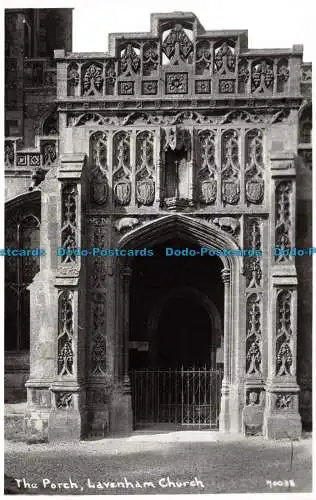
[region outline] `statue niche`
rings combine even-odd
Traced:
[[[190,199],[191,171],[190,167],[191,155],[191,139],[189,131],[171,126],[172,130],[165,130],[164,160],[164,198],[165,204],[169,209],[178,208],[180,204],[187,204]]]

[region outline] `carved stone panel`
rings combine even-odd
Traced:
[[[90,181],[90,192],[91,200],[98,205],[102,205],[106,203],[108,196],[108,175],[107,152],[107,135],[103,132],[96,132],[90,136],[90,161],[91,165],[89,173]]]
[[[163,52],[170,61],[171,64],[179,64],[182,62],[187,62],[190,56],[193,51],[193,45],[190,39],[181,24],[176,24],[171,30],[163,42],[162,47]]]
[[[62,214],[61,237],[61,245],[65,250],[69,249],[72,250],[77,247],[77,204],[78,192],[76,184],[67,183],[63,185],[62,190]],[[67,263],[76,261],[76,257],[72,252],[70,256],[66,254],[61,257],[63,263],[67,264]]]
[[[101,64],[97,63],[93,63],[87,65],[82,68],[82,88],[84,96],[98,96],[102,95],[104,83],[103,72],[103,68]]]
[[[262,279],[262,256],[258,255],[251,256],[244,256],[244,262],[246,281],[246,288],[259,288],[263,286]],[[245,248],[252,249],[256,251],[262,255],[262,232],[261,223],[260,219],[252,218],[247,220],[245,228]]]
[[[187,94],[188,92],[188,74],[186,73],[181,73],[175,72],[177,73],[166,73],[166,94]]]
[[[58,312],[59,316],[58,327],[58,375],[65,376],[73,375],[73,365],[74,361],[73,344],[74,327],[73,322],[73,291],[65,290],[60,293],[58,301]]]
[[[233,45],[225,41],[222,43],[218,42],[215,47],[214,68],[214,72],[221,75],[225,75],[234,72],[236,63],[235,51]]]
[[[145,132],[138,133],[136,140],[136,194],[137,202],[141,205],[150,205],[154,202],[155,194],[155,184],[153,176],[154,172],[154,137],[152,132]]]
[[[276,186],[275,201],[276,210],[275,219],[275,246],[280,248],[283,252],[276,252],[275,259],[277,263],[285,263],[291,260],[291,257],[287,255],[283,250],[292,246],[292,211],[291,207],[292,199],[292,181],[288,180],[278,181]]]
[[[263,153],[262,132],[256,129],[248,132],[246,136],[246,157],[245,180],[245,194],[247,203],[252,204],[257,204],[261,203],[264,197],[264,174]]]
[[[246,349],[246,374],[252,376],[261,375],[262,371],[262,324],[261,326],[262,318],[262,308],[261,295],[254,293],[248,296],[246,309],[247,319]]]
[[[90,357],[90,374],[94,376],[101,376],[105,375],[106,369],[106,346],[105,323],[105,294],[97,292],[92,294],[91,303],[91,336],[90,340],[91,344]]]
[[[222,138],[222,200],[225,206],[227,204],[234,205],[238,203],[240,199],[240,173],[239,150],[239,139],[237,131],[233,130],[224,131]]]
[[[277,299],[277,322],[276,345],[276,375],[280,376],[293,375],[293,349],[292,345],[293,341],[292,318],[292,290],[282,290],[278,292]]]
[[[199,161],[201,166],[198,173],[199,191],[199,197],[201,202],[205,204],[211,204],[215,202],[217,197],[217,187],[218,183],[217,174],[217,167],[215,157],[215,135],[214,131],[204,130],[199,132],[198,136],[199,148]]]
[[[131,200],[131,174],[130,151],[130,135],[126,132],[119,132],[114,136],[113,143],[113,180],[115,200],[116,204],[123,206],[125,206],[129,204]]]
[[[273,65],[272,61],[264,59],[257,62],[254,62],[252,66],[251,80],[252,86],[252,92],[257,93],[265,93],[267,92],[272,93],[273,87],[274,78]]]

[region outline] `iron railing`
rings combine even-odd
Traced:
[[[186,369],[148,369],[131,371],[130,376],[131,380],[134,424],[135,428],[145,427],[154,424],[172,424],[189,428],[217,428],[218,424],[220,404],[221,384],[223,376],[222,370],[215,370],[205,367]]]

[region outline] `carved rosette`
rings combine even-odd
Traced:
[[[211,204],[216,201],[217,193],[217,167],[215,159],[215,135],[214,131],[204,130],[199,132],[198,137],[199,143],[201,167],[198,173],[198,178],[200,189],[200,201],[205,204]]]
[[[239,139],[237,131],[233,130],[227,130],[222,137],[222,200],[225,206],[227,204],[234,205],[238,203],[240,198],[240,173],[239,150]]]
[[[69,249],[74,250],[77,246],[77,203],[78,193],[77,184],[67,183],[62,186],[62,214],[61,237],[61,245],[65,250]],[[72,254],[73,255],[65,255],[61,257],[62,262],[66,264],[72,262],[76,262],[76,256]]]
[[[104,376],[106,371],[106,342],[105,327],[106,329],[105,320],[105,294],[97,292],[92,294],[91,307],[91,339],[90,362],[90,374],[94,376]]]
[[[264,197],[264,174],[263,153],[262,132],[256,129],[248,132],[246,136],[246,157],[245,180],[245,184],[246,202],[254,204],[258,204],[262,202]]]
[[[262,328],[261,324],[262,318],[262,308],[261,295],[254,293],[248,296],[246,309],[247,321],[246,346],[246,374],[252,376],[257,376],[262,374]]]
[[[146,205],[150,205],[154,202],[155,194],[155,184],[153,179],[154,171],[154,138],[152,132],[142,132],[137,135],[136,142],[136,196],[138,204]]]
[[[293,370],[293,342],[292,319],[292,290],[288,289],[285,289],[277,291],[277,322],[276,345],[276,376],[283,376],[294,375]]]
[[[108,196],[108,178],[107,149],[107,135],[103,132],[96,132],[90,136],[90,158],[91,166],[89,174],[90,180],[90,192],[91,200],[98,205],[102,205],[106,203]]]
[[[291,210],[292,192],[293,187],[291,182],[293,181],[287,180],[277,182],[276,188],[275,201],[276,209],[275,222],[276,220],[275,237],[275,246],[280,248],[283,250],[292,246]],[[291,256],[283,255],[287,252],[276,252],[282,254],[274,256],[277,263],[285,263],[291,260]]]
[[[115,200],[118,205],[125,206],[129,204],[131,200],[131,175],[130,152],[130,135],[126,132],[119,132],[114,136],[113,143],[113,180]]]
[[[59,316],[58,327],[58,356],[57,371],[59,376],[68,376],[73,375],[73,365],[74,361],[73,346],[74,324],[73,323],[73,303],[74,295],[72,290],[65,290],[60,293],[58,301],[58,312]]]

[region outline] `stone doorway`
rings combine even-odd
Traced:
[[[166,256],[166,249],[197,251],[201,249],[187,240],[172,238],[152,247],[154,256],[146,259],[135,259],[132,266],[132,275],[130,291],[129,371],[132,384],[132,394],[134,426],[155,424],[205,427],[209,426],[217,427],[219,410],[222,373],[221,344],[223,340],[223,323],[224,289],[221,277],[222,263],[218,257],[206,258],[195,256]]]

